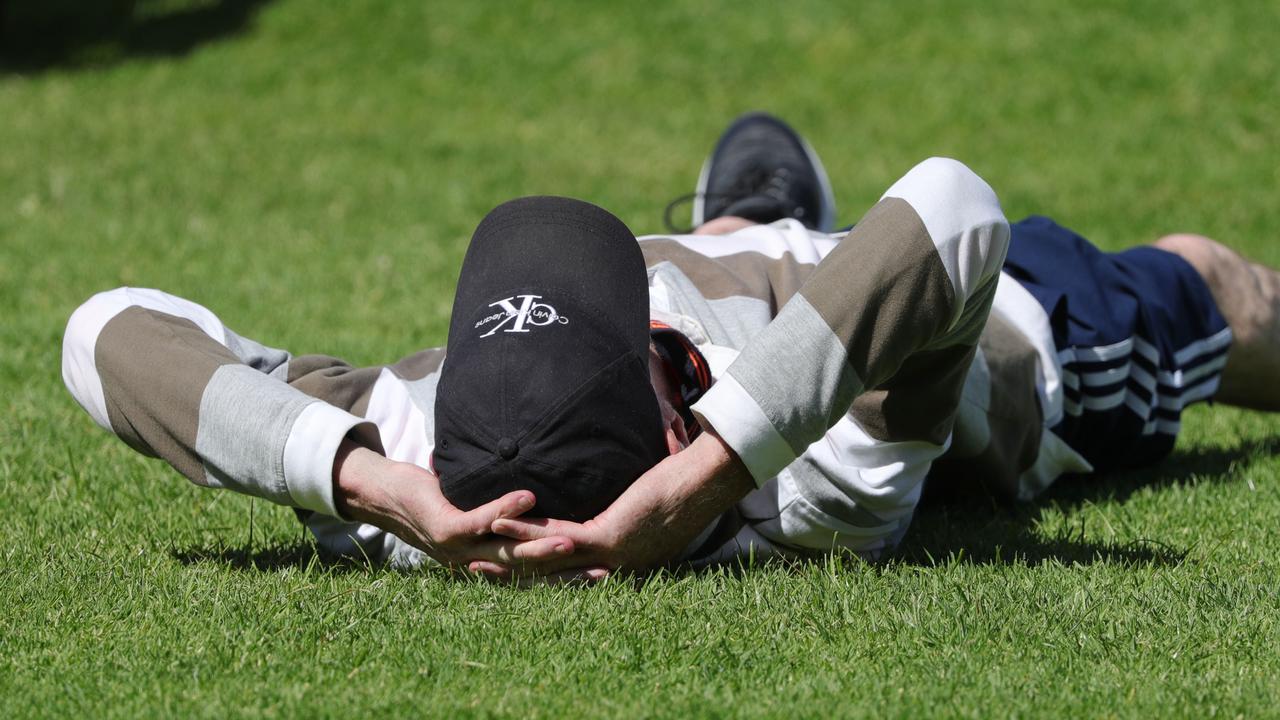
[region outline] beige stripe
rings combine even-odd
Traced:
[[[711,300],[739,296],[754,298],[767,302],[774,313],[796,293],[817,266],[812,264],[800,263],[788,252],[780,258],[772,258],[761,253],[747,251],[713,258],[702,255],[671,239],[653,239],[640,243],[648,268],[666,260],[679,268],[692,282],[706,299]]]
[[[307,355],[297,357],[290,361],[288,384],[302,392],[358,416],[364,416],[375,383],[382,370],[381,366],[355,368],[336,358],[323,355]]]
[[[966,375],[975,353],[974,346],[957,345],[946,349],[915,353],[904,361],[896,374],[880,386],[857,397],[852,404],[850,414],[869,435],[876,439],[889,442],[908,441],[923,441],[938,445],[946,441],[951,432]]]
[[[279,504],[293,505],[284,476],[284,448],[296,421],[305,408],[317,402],[303,393],[244,364],[236,363],[218,368],[206,385],[199,411],[199,425],[195,447],[206,469],[206,485],[219,486],[262,497]]]
[[[875,205],[841,243],[824,259],[822,271],[815,274],[801,291],[849,350],[849,363],[869,386],[874,387],[894,374],[907,356],[935,338],[947,327],[955,302],[954,291],[937,251],[916,211],[906,201],[888,197]]]
[[[991,403],[989,411],[992,450],[1020,473],[1034,465],[1040,443],[1043,420],[1036,389],[1038,355],[1034,346],[1007,322],[998,316],[991,316],[980,343],[990,371],[991,383]]]
[[[356,368],[339,359],[323,355],[308,355],[295,358],[290,362],[288,383],[307,394],[359,416],[364,416],[375,384],[383,368],[379,366]],[[439,370],[446,355],[444,348],[433,348],[414,353],[389,366],[390,370],[401,379],[412,382],[422,379]]]
[[[420,351],[410,355],[390,366],[391,370],[400,378],[407,381],[413,381],[420,380],[439,370],[446,356],[445,348],[433,348]]]
[[[868,530],[884,530],[896,525],[896,521],[884,519],[868,508],[866,498],[860,498],[856,489],[844,487],[832,480],[828,469],[817,463],[808,454],[803,454],[783,472],[789,473],[795,490],[811,505],[819,511],[840,522],[853,527]]]
[[[844,347],[802,294],[789,302],[767,330],[770,342],[753,342],[748,344],[727,372],[742,385],[797,456],[848,412],[851,403],[864,386],[857,374],[846,361]]]
[[[1018,490],[1018,478],[1026,470],[1034,465],[1039,451],[1043,422],[1035,385],[1038,357],[1035,347],[1020,333],[1000,317],[992,315],[979,343],[990,371],[990,397],[985,419],[989,427],[989,441],[987,447],[973,457],[957,458],[946,456],[935,465],[934,476],[947,478],[949,483],[971,483],[979,481],[989,489],[1014,498]]]
[[[138,451],[164,459],[190,480],[199,484],[207,482],[200,458],[194,453],[202,395],[207,383],[219,367],[240,362],[229,350],[198,328],[192,321],[134,305],[122,311],[105,325],[96,344],[95,363],[102,381],[109,419],[114,432]]]

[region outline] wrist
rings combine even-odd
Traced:
[[[713,460],[717,468],[717,480],[724,492],[732,496],[735,502],[757,488],[756,483],[749,469],[733,448],[712,430],[704,430],[703,436],[709,437],[708,443],[713,446]]]
[[[725,510],[756,488],[751,474],[741,459],[727,443],[714,432],[705,430],[684,452],[694,452],[700,471],[694,474],[702,481],[698,492],[714,504],[720,512]]]
[[[378,478],[387,476],[385,465],[392,462],[380,454],[347,438],[342,442],[335,456],[333,468],[334,504],[343,519],[372,523],[378,515],[377,510],[386,503],[379,500]]]

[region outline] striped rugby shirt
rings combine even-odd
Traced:
[[[909,524],[927,472],[979,474],[991,485],[1028,500],[1063,473],[1089,471],[1089,465],[1048,429],[1063,417],[1062,374],[1046,315],[1034,298],[1000,270],[1009,242],[1009,226],[990,187],[960,162],[934,157],[912,168],[844,238],[813,233],[791,219],[722,236],[652,236],[639,239],[648,267],[652,319],[682,332],[706,357],[715,381],[692,409],[740,455],[759,487],[700,535],[684,554],[694,564],[710,564],[750,553],[757,557],[843,548],[873,556],[899,542]],[[72,315],[64,338],[63,373],[67,387],[96,422],[142,453],[162,458],[197,485],[235,490],[296,508],[324,550],[412,567],[426,555],[376,527],[340,520],[334,505],[331,472],[337,446],[349,433],[395,460],[427,466],[433,445],[433,400],[445,349],[426,349],[391,365],[358,369],[327,355],[294,355],[238,336],[204,307],[155,290],[122,288],[93,296]]]

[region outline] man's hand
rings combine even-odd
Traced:
[[[535,540],[523,541],[495,537],[489,532],[492,524],[501,519],[515,518],[534,506],[535,498],[530,491],[515,491],[473,510],[465,512],[452,505],[442,494],[437,476],[413,464],[394,461],[346,439],[337,453],[334,465],[334,489],[337,508],[345,518],[374,525],[414,545],[445,566],[461,568],[474,561],[482,561],[493,567],[505,568],[532,561],[547,562],[564,558],[574,552],[574,543],[569,538],[547,534]],[[579,574],[568,573],[557,579],[571,579]]]
[[[718,436],[706,431],[686,449],[667,458],[640,477],[611,506],[595,518],[582,524],[550,519],[526,519],[511,515],[497,516],[491,524],[493,532],[508,538],[532,543],[570,540],[574,545],[573,556],[526,558],[519,573],[506,565],[485,560],[470,563],[470,570],[503,579],[528,579],[529,575],[555,577],[569,571],[593,581],[614,570],[644,571],[672,561],[704,528],[756,486],[741,460]]]

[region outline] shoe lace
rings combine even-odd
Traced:
[[[673,212],[680,206],[700,197],[704,200],[715,199],[724,199],[726,206],[731,205],[738,200],[757,195],[764,195],[783,202],[788,201],[792,172],[786,168],[777,168],[772,170],[758,170],[743,177],[724,193],[689,193],[679,196],[667,204],[663,214],[663,222],[669,232],[676,234],[687,234],[693,232],[694,227],[678,226],[673,222]]]
[[[691,226],[677,226],[673,220],[673,214],[676,208],[699,197],[699,193],[695,192],[679,196],[667,204],[663,214],[663,223],[669,232],[675,234],[691,234],[695,228]],[[701,195],[705,199],[707,194]]]

